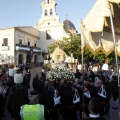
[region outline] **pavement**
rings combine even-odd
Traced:
[[[107,120],[120,120],[120,117],[118,118],[118,115],[120,116],[120,111],[118,109],[112,109],[112,106],[113,106],[113,99],[111,99],[110,103],[111,107],[110,107],[110,112],[109,112],[109,115],[105,115],[105,116]],[[29,89],[29,92],[34,89],[32,88],[32,80],[33,80],[33,78],[35,77],[36,74],[40,75],[41,72],[41,68],[40,67],[37,67],[37,68],[33,68],[30,70],[31,71],[31,82],[30,82],[30,89]],[[5,115],[7,116],[0,119],[0,120],[14,120],[13,118],[12,119],[6,108],[5,108]],[[119,114],[118,114],[119,113]]]

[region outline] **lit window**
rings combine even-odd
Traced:
[[[48,30],[46,32],[46,38],[47,40],[51,39],[51,32],[52,31]]]

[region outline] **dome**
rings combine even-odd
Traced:
[[[76,30],[76,29],[73,23],[69,20],[65,20],[64,22],[63,20],[64,28],[66,28],[70,30]]]

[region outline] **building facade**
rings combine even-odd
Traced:
[[[41,55],[41,50],[38,43],[39,43],[39,31],[32,27],[12,27],[14,28],[0,29],[0,49],[0,62],[4,64],[6,63],[10,64],[9,63],[22,64],[34,62],[35,63],[40,62],[39,59],[40,53]],[[31,52],[32,50],[32,54]]]
[[[22,26],[10,28],[2,29],[0,29],[0,63],[4,63],[2,64],[9,63],[14,63],[18,65],[20,64],[33,63],[39,63],[44,61],[45,57],[44,55],[48,53],[48,46],[54,42],[58,40],[62,40],[64,36],[65,37],[69,37],[69,36],[65,31],[63,22],[60,22],[60,19],[56,12],[56,8],[57,2],[56,4],[55,0],[43,0],[43,1],[40,6],[42,7],[42,14],[35,27],[29,26]]]

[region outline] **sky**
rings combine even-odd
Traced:
[[[0,7],[0,28],[5,28],[21,26],[33,26],[33,28],[38,21],[42,14],[42,9],[40,6],[40,4],[44,1],[42,0],[1,0]],[[57,4],[56,11],[57,14],[60,18],[61,23],[62,21],[66,20],[66,16],[67,14],[67,19],[69,19],[75,26],[78,32],[80,33],[80,26],[79,22],[80,20],[85,18],[85,17],[89,12],[93,6],[96,1],[97,0],[56,0]]]

